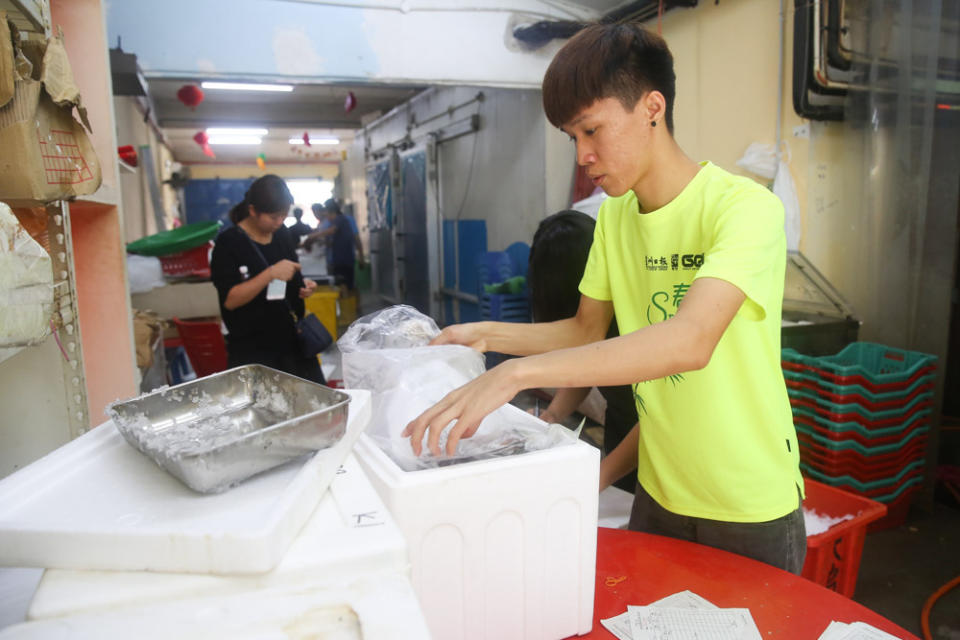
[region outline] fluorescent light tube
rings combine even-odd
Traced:
[[[260,145],[262,140],[261,137],[249,135],[218,135],[208,137],[208,144],[213,145]]]
[[[262,137],[268,135],[268,130],[264,128],[221,127],[210,127],[205,130],[208,135],[213,136],[227,135],[228,136],[236,135],[243,136],[251,136]]]
[[[230,82],[223,82],[205,81],[200,84],[203,89],[238,90],[239,91],[257,91],[280,92],[289,92],[293,91],[293,85],[277,84],[263,84]]]

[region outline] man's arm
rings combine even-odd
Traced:
[[[592,387],[579,387],[577,388],[565,388],[557,389],[552,400],[546,410],[541,413],[539,417],[544,421],[550,423],[560,423],[578,408],[590,393]]]
[[[639,421],[633,427],[621,443],[602,460],[600,466],[600,474],[599,490],[602,491],[629,473],[637,468],[639,432]]]
[[[577,314],[573,318],[547,323],[480,322],[455,325],[446,328],[430,343],[434,345],[447,344],[458,344],[470,346],[481,351],[494,351],[507,354],[525,356],[544,353],[551,350],[580,346],[603,339],[609,328],[613,315],[613,306],[611,302],[581,296]]]
[[[700,278],[693,283],[674,317],[619,337],[524,358],[509,360],[450,393],[439,403],[408,424],[403,435],[410,436],[414,453],[420,454],[424,432],[429,432],[428,447],[438,456],[440,435],[445,426],[456,420],[447,438],[447,454],[454,455],[459,438],[473,436],[484,417],[525,389],[539,387],[613,386],[654,379],[702,368],[707,365],[719,340],[745,299],[743,292],[728,282],[712,278]],[[534,333],[523,331],[538,347],[543,343]],[[500,351],[499,342],[488,347]],[[543,326],[562,325],[569,320]]]

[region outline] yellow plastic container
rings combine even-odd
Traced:
[[[305,300],[305,304],[306,312],[315,314],[321,322],[330,333],[334,340],[338,339],[337,328],[337,303],[339,296],[339,290],[335,288],[322,286],[317,288],[315,292]]]
[[[352,293],[340,299],[340,310],[339,325],[347,327],[357,319],[357,297],[355,293]]]

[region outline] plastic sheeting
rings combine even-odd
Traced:
[[[373,392],[373,414],[367,434],[401,469],[411,471],[527,452],[575,442],[578,436],[561,425],[542,426],[535,418],[517,415],[502,408],[487,416],[474,436],[460,441],[456,455],[435,457],[426,450],[419,458],[413,454],[409,439],[400,435],[407,424],[443,398],[448,393],[485,372],[483,354],[468,347],[457,345],[427,346],[440,332],[435,322],[412,307],[399,305],[359,318],[337,343],[343,355],[344,380],[347,388],[367,389]],[[446,438],[446,431],[439,442],[443,450]]]
[[[6,204],[0,202],[0,349],[28,346],[42,343],[50,334],[50,321],[53,309],[53,276],[51,260],[47,251],[28,234]],[[0,359],[10,356],[13,352],[0,352]]]

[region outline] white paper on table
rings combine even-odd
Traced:
[[[647,605],[653,607],[669,607],[693,609],[717,609],[716,605],[689,590],[685,590],[663,598]],[[629,621],[629,611],[624,613],[601,621],[601,624],[620,640],[634,640]]]
[[[832,621],[821,635],[818,640],[898,640],[896,636],[889,634],[866,623],[860,622],[856,622],[848,624],[836,621]]]
[[[695,640],[708,637],[712,640],[762,640],[749,609],[741,608],[713,609],[695,609],[651,606],[641,607],[627,606],[633,640]]]

